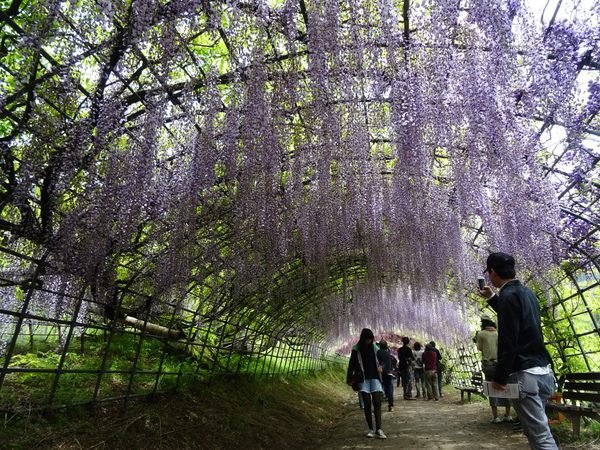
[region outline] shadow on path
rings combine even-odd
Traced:
[[[509,423],[491,424],[491,412],[487,402],[477,401],[461,404],[459,392],[451,387],[446,387],[443,398],[438,401],[425,401],[421,399],[412,401],[396,400],[394,412],[387,412],[387,401],[383,406],[383,429],[388,439],[374,439],[366,437],[367,428],[363,413],[354,398],[343,406],[349,411],[317,449],[321,450],[348,449],[401,449],[405,450],[420,449],[500,449],[523,450],[530,449],[522,432],[514,431]]]

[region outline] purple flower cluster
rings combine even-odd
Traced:
[[[355,343],[362,328],[367,327],[372,329],[378,338],[389,339],[396,335],[395,343],[401,342],[400,336],[411,336],[417,339],[438,341],[447,344],[466,339],[471,333],[469,325],[469,306],[463,302],[452,301],[447,297],[435,297],[434,293],[412,288],[408,285],[396,284],[383,286],[369,283],[358,282],[351,287],[352,298],[350,303],[347,294],[334,295],[326,301],[318,322],[319,329],[330,329],[330,333],[326,336],[326,342],[331,342],[334,348],[343,347],[345,343]]]
[[[489,251],[500,250],[516,254],[521,270],[543,273],[567,255],[557,239],[559,232],[593,251],[591,228],[581,228],[599,218],[560,221],[560,197],[546,166],[572,169],[569,180],[580,189],[571,197],[589,202],[598,187],[584,188],[598,162],[598,153],[588,148],[585,132],[597,121],[599,80],[590,81],[585,102],[579,101],[578,73],[596,55],[590,46],[598,32],[589,22],[557,20],[545,31],[534,25],[523,3],[517,0],[426,0],[401,11],[392,0],[330,0],[270,2],[256,1],[138,0],[130,6],[104,0],[94,5],[82,2],[54,8],[42,26],[26,22],[20,37],[48,54],[42,57],[6,40],[25,57],[14,61],[14,79],[1,106],[14,125],[3,166],[14,168],[6,175],[10,193],[3,211],[11,249],[26,247],[31,256],[48,249],[47,276],[57,280],[57,293],[82,281],[93,286],[100,302],[108,302],[121,287],[152,298],[151,311],[160,313],[166,301],[184,302],[191,310],[230,313],[242,304],[260,313],[278,310],[282,298],[311,312],[302,317],[308,333],[342,341],[367,323],[379,331],[400,329],[437,338],[465,335],[465,308],[461,302]],[[554,122],[564,123],[568,144],[563,161],[541,147],[538,117],[542,116],[545,131]],[[353,285],[354,301],[349,304],[346,295],[333,295],[340,269],[358,266],[365,267],[365,282]],[[323,287],[326,301],[301,303],[298,284],[290,282],[285,296],[286,279]],[[62,316],[72,305],[51,294],[46,300],[35,298],[31,306]],[[47,75],[31,84],[27,75],[45,70]]]

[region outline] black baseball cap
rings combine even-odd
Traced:
[[[488,256],[486,264],[486,268],[484,272],[488,272],[492,269],[497,273],[501,273],[506,271],[506,269],[510,269],[514,270],[515,262],[514,257],[508,254],[500,252],[495,252],[497,253],[492,253]]]

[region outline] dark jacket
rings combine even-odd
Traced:
[[[496,311],[498,319],[498,363],[494,380],[500,384],[506,384],[509,374],[522,370],[535,367],[544,367],[549,364],[542,334],[539,303],[534,293],[523,285],[517,280],[512,280],[502,287],[499,293],[488,300],[488,304]]]
[[[347,383],[351,383],[353,375],[357,372],[357,374],[362,373],[365,378],[378,378],[381,382],[381,374],[378,369],[382,366],[377,358],[379,347],[375,344],[373,344],[373,352],[374,362],[376,370],[376,374],[365,373],[365,365],[360,362],[358,357],[359,351],[358,345],[354,345],[352,348],[352,352],[350,358],[347,371],[347,377],[346,379]],[[372,364],[368,364],[366,365],[372,367]]]
[[[435,347],[434,347],[432,351],[436,353],[437,359],[437,366],[436,364],[437,369],[436,369],[438,372],[442,370],[443,365],[441,361],[443,359],[440,351]]]
[[[392,355],[388,349],[381,348],[377,354],[378,359],[382,367],[383,371],[383,375],[393,375],[397,367],[397,362],[396,358]]]
[[[404,345],[398,349],[398,369],[401,371],[406,370],[410,365],[410,361],[414,359],[412,349],[406,345]]]

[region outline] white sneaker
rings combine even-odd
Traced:
[[[502,417],[500,416],[497,417],[491,420],[491,423],[496,423],[494,424],[502,423],[504,421]]]
[[[369,430],[366,436],[369,438],[371,438],[375,437],[376,434],[375,433],[373,430]]]
[[[504,422],[510,423],[514,422],[514,420],[512,416],[508,415],[509,416],[504,416],[503,419]]]
[[[381,429],[378,429],[376,433],[376,437],[380,439],[386,439],[387,437],[383,432]]]

